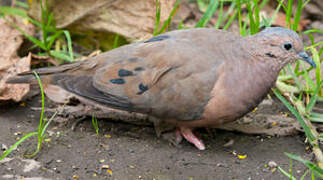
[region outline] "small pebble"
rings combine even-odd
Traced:
[[[3,144],[1,144],[1,150],[4,151],[8,149],[7,145]]]
[[[223,147],[230,147],[234,144],[234,140],[232,139],[231,138],[228,142],[223,145]]]
[[[101,168],[104,169],[109,169],[111,167],[108,165],[102,165]]]
[[[278,166],[276,162],[271,160],[271,161],[268,162],[268,166],[271,168],[276,168]]]
[[[20,135],[23,133],[21,132],[15,132],[14,134],[15,136]]]

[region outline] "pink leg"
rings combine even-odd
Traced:
[[[195,136],[192,131],[192,129],[184,127],[181,127],[178,129],[177,130],[176,134],[178,134],[177,132],[179,132],[186,140],[195,145],[195,147],[196,147],[200,150],[205,150],[205,146],[202,141]]]

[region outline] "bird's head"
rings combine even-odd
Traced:
[[[303,41],[299,38],[298,34],[291,30],[279,27],[269,27],[260,32],[254,36],[259,43],[261,43],[260,53],[264,56],[267,56],[266,60],[271,59],[275,60],[275,65],[279,70],[283,67],[288,63],[294,60],[301,59],[308,63],[315,68],[317,66],[314,62],[304,50]]]

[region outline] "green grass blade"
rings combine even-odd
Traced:
[[[308,119],[312,122],[317,123],[323,123],[323,118],[319,118],[311,117]]]
[[[309,103],[306,108],[305,111],[308,113],[306,114],[310,114],[312,110],[312,109],[315,105],[318,98],[318,93],[321,88],[321,85],[323,82],[322,80],[321,83],[317,85],[316,89],[315,89],[314,93],[313,93]]]
[[[70,57],[70,56],[65,54],[65,53],[57,51],[51,50],[50,53],[51,56],[64,60],[71,62],[75,61]]]
[[[303,89],[302,85],[299,79],[296,75],[292,69],[292,68],[290,64],[287,65],[287,70],[291,75],[298,89],[301,90]]]
[[[259,9],[263,9],[263,7],[267,4],[269,0],[263,0],[259,6]]]
[[[317,66],[315,70],[316,76],[316,86],[321,86],[322,82],[321,81],[321,64],[319,54],[316,49],[312,47],[311,50],[312,54],[313,54],[312,58],[315,63]],[[318,94],[323,95],[322,93],[322,89],[320,87]]]
[[[51,117],[46,123],[43,128],[41,132],[41,136],[44,137],[46,131],[49,125],[57,114],[58,112],[58,110],[55,111],[55,112]]]
[[[304,130],[304,131],[306,135],[309,139],[311,142],[316,139],[307,125],[304,120],[295,108],[280,94],[276,89],[272,89],[274,93],[280,101],[284,102],[283,103],[296,118]]]
[[[323,30],[317,29],[312,29],[302,32],[305,34],[315,33],[319,33],[323,34]]]
[[[205,27],[206,25],[212,17],[214,13],[215,13],[217,9],[219,4],[218,1],[219,0],[211,0],[209,5],[206,11],[203,15],[201,19],[199,20],[195,26],[196,27]]]
[[[255,28],[255,33],[258,33],[259,32],[260,24],[260,17],[259,12],[260,10],[258,4],[259,0],[253,0],[254,8],[254,12],[253,12],[255,24],[254,30]]]
[[[31,18],[27,15],[26,11],[18,8],[4,6],[0,6],[0,14],[6,14],[4,15],[8,14],[11,15],[18,16],[28,19],[28,21],[29,21],[40,28],[41,26],[41,24],[37,21]]]
[[[39,76],[36,71],[33,71],[34,75],[36,78],[38,82],[39,87],[41,92],[41,97],[42,101],[41,101],[42,103],[41,104],[42,108],[41,109],[40,122],[38,126],[38,133],[40,136],[41,132],[41,128],[42,129],[44,125],[43,126],[44,122],[43,123],[44,116],[45,100],[45,98],[44,91],[41,80]]]
[[[118,47],[119,39],[119,34],[116,34],[114,38],[114,40],[112,49],[114,49]]]
[[[298,161],[302,163],[306,166],[311,169],[313,169],[313,172],[317,174],[323,175],[323,169],[322,169],[316,165],[316,164],[310,161],[302,159],[301,157],[293,154],[287,153],[285,152],[284,154],[288,156],[288,157]]]
[[[63,32],[64,31],[57,31],[54,35],[50,36],[49,37],[47,41],[48,41],[47,46],[46,48],[49,49],[51,49],[52,46],[55,41]]]
[[[305,79],[306,83],[306,85],[307,89],[304,90],[310,91],[312,90],[313,92],[316,86],[315,85],[315,84],[311,78],[307,70],[303,71],[304,73],[302,74],[304,79]],[[305,65],[303,61],[299,61],[303,68],[303,69],[307,69],[305,67]]]
[[[224,2],[222,0],[220,4],[220,9],[218,14],[218,18],[215,26],[215,29],[219,29],[223,19],[223,6]]]
[[[239,11],[235,10],[232,16],[231,15],[229,19],[223,28],[225,30],[227,30],[229,28],[233,21],[236,17],[238,13],[238,12]]]
[[[227,21],[236,10],[236,4],[233,0],[233,2],[231,2],[230,6],[223,16],[222,21],[223,22]],[[223,4],[225,3],[222,1],[220,1],[224,3]],[[223,8],[222,11],[223,13]]]
[[[309,119],[313,122],[319,123],[323,123],[323,114],[312,112]]]
[[[97,135],[99,135],[99,130],[97,118],[93,115],[92,116],[92,124],[94,128]]]
[[[294,22],[292,28],[294,31],[298,31],[298,28],[301,15],[303,4],[303,0],[298,0],[298,2],[296,12],[294,16]]]
[[[71,59],[72,63],[74,60],[74,55],[73,50],[71,37],[69,31],[65,30],[63,30],[65,37],[67,41],[69,55]]]
[[[302,8],[303,8],[311,1],[309,0],[308,0],[304,2]]]
[[[177,0],[168,18],[164,23],[162,27],[158,32],[157,34],[160,34],[166,31],[167,28],[170,28],[170,26],[173,16],[174,16],[177,9],[181,1],[182,0]]]
[[[0,6],[0,13],[14,15],[20,16],[25,18],[29,17],[28,16],[25,10],[17,8],[5,6]]]
[[[196,0],[196,2],[200,11],[204,13],[205,13],[206,9],[207,10],[209,3],[208,1],[204,0]]]
[[[49,27],[53,27],[54,19],[54,14],[53,13],[49,13],[47,17],[46,27],[49,28]]]
[[[23,8],[28,9],[29,7],[30,6],[26,3],[19,1],[16,0],[15,3],[15,5]]]
[[[18,146],[27,139],[33,136],[39,134],[36,132],[33,132],[29,133],[25,135],[20,139],[13,145],[7,150],[4,152],[0,158],[0,160],[2,160],[6,157]]]
[[[291,20],[292,12],[293,0],[288,0],[287,8],[286,15],[286,27],[290,27],[291,25]]]
[[[301,176],[300,180],[304,180],[307,174],[313,170],[311,169],[307,169],[303,175]]]
[[[161,5],[159,0],[157,0],[155,1],[156,7],[155,12],[156,10],[155,17],[155,27],[153,32],[153,36],[156,36],[158,32],[160,24],[160,17],[161,7],[160,7]]]
[[[283,5],[284,0],[281,0],[277,2],[279,2],[279,3],[274,12],[274,13],[270,19],[269,24],[270,27],[274,21],[275,20],[280,9]]]
[[[287,177],[291,179],[289,180],[296,180],[296,178],[289,173],[284,170],[279,166],[278,167],[278,168],[282,173],[283,174]]]
[[[248,11],[248,15],[249,21],[250,31],[251,35],[255,34],[256,32],[255,26],[256,27],[255,21],[253,17],[253,13],[250,1],[247,1],[246,6]]]

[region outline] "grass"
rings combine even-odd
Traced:
[[[43,141],[46,136],[46,131],[49,125],[57,113],[57,111],[53,114],[49,120],[48,121],[45,117],[44,119],[45,98],[43,87],[40,79],[37,73],[35,71],[34,74],[38,81],[39,86],[41,93],[42,107],[41,111],[40,120],[38,126],[37,132],[31,132],[26,134],[7,150],[1,155],[0,160],[4,159],[6,157],[23,142],[33,136],[37,136],[37,146],[35,152],[31,154],[25,154],[24,156],[29,158],[32,157],[33,157],[38,154],[42,146]]]
[[[301,162],[309,168],[303,173],[303,174],[300,178],[300,180],[304,180],[310,172],[312,174],[310,175],[312,180],[315,180],[315,177],[323,178],[323,169],[318,167],[316,164],[310,161],[302,159],[301,157],[290,153],[286,153],[284,154],[290,158],[290,165],[289,172],[287,172],[282,168],[278,166],[278,169],[286,176],[290,179],[293,180],[297,180],[297,178],[293,176],[293,174],[292,161],[295,160]]]
[[[94,114],[92,116],[92,124],[94,128],[97,135],[99,135],[99,130],[98,121]]]

